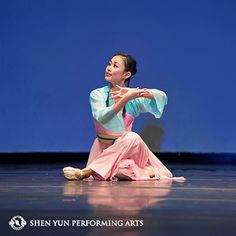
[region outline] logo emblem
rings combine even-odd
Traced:
[[[14,216],[9,222],[9,224],[13,229],[18,231],[24,228],[24,227],[27,223],[26,222],[22,216]]]

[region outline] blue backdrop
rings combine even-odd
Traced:
[[[147,113],[136,120],[134,130],[142,136],[153,151],[174,152],[184,151],[197,152],[236,152],[236,115],[235,106],[236,72],[235,67],[236,43],[236,3],[232,0],[209,0],[183,1],[167,0],[163,1],[151,0],[88,1],[70,0],[12,1],[0,2],[0,143],[0,152],[43,151],[89,151],[95,135],[88,99],[91,90],[105,85],[104,74],[106,63],[115,52],[119,51],[131,53],[138,60],[138,72],[130,85],[135,86],[163,89],[168,95],[168,105],[161,120],[157,120]]]

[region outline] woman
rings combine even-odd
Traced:
[[[133,122],[135,117],[139,116],[140,113],[148,112],[152,114],[157,118],[161,117],[164,107],[167,103],[167,97],[165,93],[156,89],[128,88],[131,77],[137,72],[135,59],[130,55],[122,53],[117,53],[112,57],[107,66],[105,72],[105,79],[108,83],[107,86],[93,90],[90,95],[90,100],[97,136],[94,142],[91,150],[86,168],[82,169],[67,167],[63,168],[64,176],[69,180],[81,180],[90,177],[99,180],[127,179],[134,180],[167,179],[173,179],[171,172],[165,167],[149,149],[139,135],[131,131]],[[176,178],[175,179],[184,181],[184,177]]]

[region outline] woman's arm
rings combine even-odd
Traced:
[[[116,91],[112,92],[112,96],[115,101],[115,105],[116,112],[123,108],[126,103],[130,101],[132,105],[133,115],[134,113],[136,117],[137,116],[141,113],[149,112],[149,113],[153,114],[156,118],[160,118],[163,112],[164,107],[167,103],[167,98],[166,94],[162,91],[157,89],[153,89],[125,88],[117,86],[118,89]]]
[[[113,92],[111,92],[113,98],[115,102],[114,107],[114,109],[116,113],[120,111],[125,105],[128,102],[136,98],[142,97],[147,98],[152,100],[156,100],[155,99],[151,90],[145,88],[143,89],[135,88],[131,88],[121,87],[117,85],[118,90]]]
[[[104,95],[103,91],[100,90],[102,89],[95,89],[97,90],[93,90],[90,94],[90,103],[94,119],[98,121],[99,123],[104,124],[108,122],[112,119],[113,119],[116,114],[116,113],[114,110],[113,106],[106,107],[106,94]]]

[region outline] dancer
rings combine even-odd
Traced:
[[[130,55],[123,53],[116,53],[108,63],[105,72],[105,79],[108,83],[107,86],[93,90],[90,95],[90,102],[96,130],[97,136],[92,146],[86,167],[82,169],[67,167],[63,168],[64,176],[69,180],[81,180],[89,177],[98,180],[115,180],[119,179],[138,180],[143,180],[174,179],[172,174],[150,150],[138,134],[131,131],[134,119],[142,113],[148,112],[152,114],[157,118],[161,117],[164,108],[167,103],[167,96],[163,91],[155,89],[137,88],[129,88],[129,84],[132,77],[137,72],[135,59]],[[176,180],[184,180],[183,177],[176,178]]]

